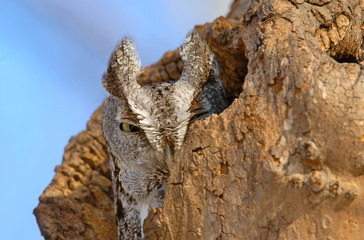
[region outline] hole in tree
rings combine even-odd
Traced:
[[[342,63],[358,63],[360,62],[359,57],[358,55],[358,57],[353,54],[347,54],[345,53],[339,56],[335,56],[333,57],[337,62]]]

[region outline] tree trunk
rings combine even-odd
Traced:
[[[364,2],[355,0],[348,1],[324,0],[261,0],[253,1],[245,13],[245,1],[235,0],[228,18],[220,17],[212,23],[196,27],[215,53],[220,64],[221,74],[231,105],[222,113],[191,124],[184,144],[172,167],[163,207],[151,211],[145,222],[144,231],[147,239],[354,239],[364,239],[364,71],[359,63],[362,58],[362,35]],[[56,168],[56,174],[52,182],[40,197],[40,204],[34,211],[43,236],[47,239],[116,239],[110,176],[106,151],[101,131],[102,106],[93,115],[86,130],[71,139],[66,149],[62,165]],[[158,63],[147,68],[138,81],[146,82],[179,78],[182,66],[178,51],[168,52]]]

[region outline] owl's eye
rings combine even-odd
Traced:
[[[136,132],[140,131],[140,128],[134,125],[126,123],[120,123],[120,126],[119,126],[122,131],[127,132]]]
[[[206,111],[202,112],[201,112],[194,115],[190,120],[191,121],[203,119],[210,113],[208,112],[204,112]]]

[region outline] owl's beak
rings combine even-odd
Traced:
[[[172,148],[167,144],[165,148],[164,154],[165,152],[165,159],[169,170],[170,168],[174,158],[174,149]]]

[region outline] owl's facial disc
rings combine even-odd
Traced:
[[[136,116],[139,122],[138,127],[142,129],[151,145],[154,149],[164,155],[165,161],[168,167],[172,164],[175,154],[183,144],[184,139],[191,116],[190,108],[193,97],[194,90],[190,88],[183,88],[179,87],[178,91],[175,90],[176,88],[175,82],[161,82],[142,86],[136,91],[129,95],[128,102],[129,107]],[[150,106],[158,106],[157,108],[153,108]]]

